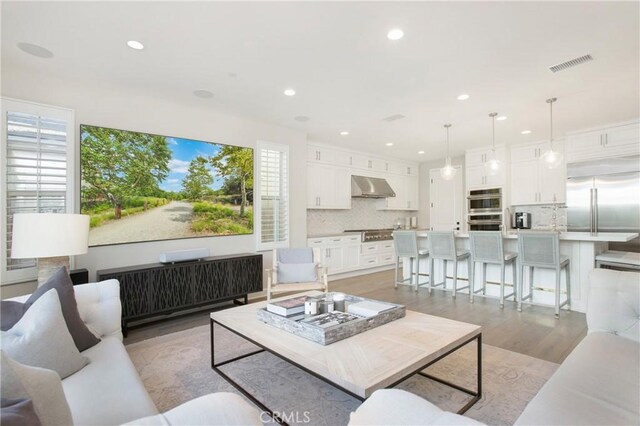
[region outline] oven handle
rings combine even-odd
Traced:
[[[502,197],[502,195],[498,194],[494,195],[480,195],[468,196],[467,199],[470,200],[484,200],[501,199]]]
[[[471,225],[486,225],[497,224],[501,225],[502,224],[502,220],[470,220],[466,222]]]

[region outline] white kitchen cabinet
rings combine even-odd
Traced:
[[[307,208],[312,209],[351,209],[351,175],[348,169],[326,165],[309,163],[307,173]]]
[[[334,274],[340,272],[344,269],[344,248],[340,246],[333,246],[324,248],[323,259],[323,265],[327,268],[328,274]]]
[[[562,203],[566,201],[566,163],[564,162],[554,169],[548,169],[541,161],[541,157],[549,148],[548,141],[511,147],[511,205],[524,205]],[[554,149],[564,153],[564,143],[560,141],[554,141]]]
[[[440,231],[447,231],[464,229],[463,218],[466,197],[464,195],[461,166],[453,166],[458,170],[453,180],[444,180],[440,174],[440,169],[431,169],[429,180],[430,187],[429,194],[429,215],[430,221],[429,226],[431,230]]]
[[[336,158],[336,151],[328,147],[317,145],[308,145],[308,154],[307,159],[309,162],[313,162],[334,163]]]
[[[640,154],[640,125],[637,121],[589,131],[574,133],[567,136],[567,162],[576,162],[606,158],[636,155]]]
[[[343,266],[344,270],[353,270],[358,268],[360,263],[360,249],[361,245],[359,241],[358,243],[345,246],[344,245],[342,254],[343,258]]]
[[[418,177],[403,176],[399,175],[386,175],[385,178],[393,190],[396,194],[396,197],[389,197],[382,200],[378,203],[378,210],[391,210],[414,211],[419,209]]]
[[[312,238],[307,240],[308,247],[315,248],[319,248],[321,253],[321,264],[327,268],[329,275],[360,269],[361,236],[357,234],[350,235],[338,235],[326,237]]]
[[[466,184],[467,190],[476,189],[502,187],[506,185],[506,169],[508,166],[506,163],[506,152],[504,146],[496,147],[495,154],[496,158],[500,161],[500,167],[499,172],[495,175],[490,175],[486,169],[485,164],[493,158],[493,151],[491,147],[465,151],[465,168]]]

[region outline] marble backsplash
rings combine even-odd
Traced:
[[[512,212],[526,212],[531,214],[531,229],[549,229],[552,223],[553,209],[553,204],[547,205],[518,206],[512,207]],[[558,230],[565,231],[567,226],[567,212],[566,208],[558,206],[556,216],[556,225]]]
[[[331,210],[317,209],[307,210],[307,231],[308,235],[312,235],[332,233],[340,233],[349,229],[371,229],[392,228],[396,219],[402,217],[417,216],[417,212],[395,211],[381,211],[376,209],[378,200],[372,199],[356,198],[352,198],[352,208],[348,210]]]

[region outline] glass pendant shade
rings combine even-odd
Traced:
[[[491,159],[485,163],[485,167],[487,174],[493,176],[497,175],[500,171],[501,166],[500,161],[496,158],[495,151],[493,151]]]
[[[455,177],[457,170],[451,165],[451,161],[450,157],[447,157],[445,162],[445,166],[440,169],[440,173],[441,177],[445,180],[451,180]]]
[[[541,157],[541,162],[546,168],[551,169],[558,167],[562,164],[563,157],[560,152],[554,150],[551,146]]]

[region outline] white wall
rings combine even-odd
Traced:
[[[439,159],[426,162],[420,163],[419,176],[419,191],[420,209],[418,213],[418,228],[428,228],[430,225],[430,198],[429,191],[430,187],[429,182],[430,176],[429,174],[431,169],[436,169],[441,168],[444,164],[445,159]],[[454,166],[460,165],[464,174],[464,156],[451,157],[451,164]],[[464,200],[466,200],[466,194],[461,194]],[[466,220],[466,216],[463,215],[463,220]]]
[[[190,103],[146,96],[124,88],[106,87],[99,81],[84,83],[9,68],[2,66],[2,96],[71,108],[75,110],[75,125],[86,124],[215,142],[253,147],[258,139],[290,145],[290,175],[297,179],[291,179],[290,196],[291,245],[306,246],[306,134],[295,130],[251,120],[214,111],[208,100],[203,100],[201,106],[194,106]],[[76,257],[76,268],[88,268],[91,279],[95,277],[95,271],[107,268],[157,262],[158,252],[208,246],[212,255],[252,252],[256,251],[256,234],[252,235],[188,239],[116,245],[90,248],[88,254]],[[29,292],[32,286],[21,286],[23,290],[3,288],[3,296]],[[76,132],[76,151],[79,156],[79,132]],[[79,190],[75,204],[79,207]],[[79,178],[76,184],[79,189]]]

